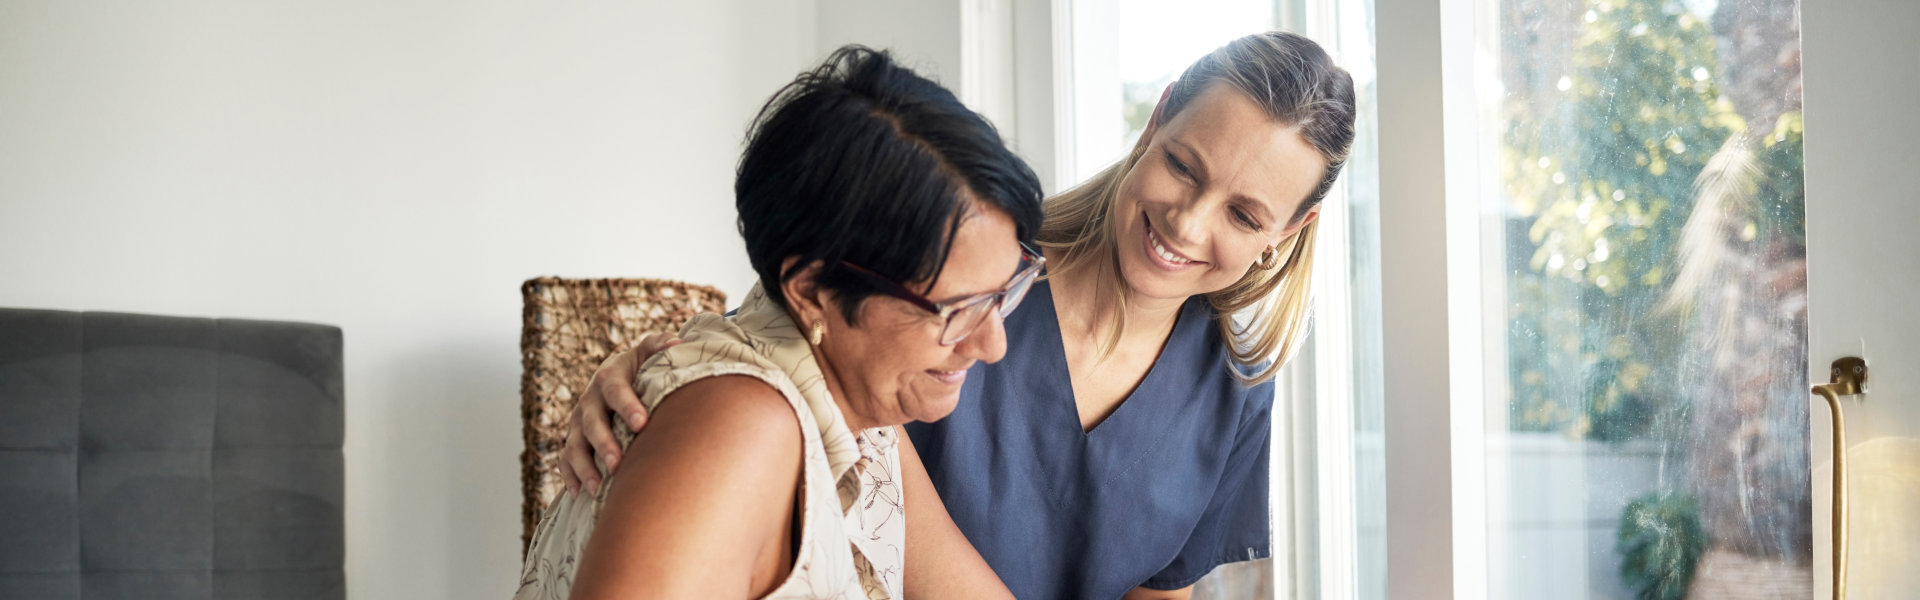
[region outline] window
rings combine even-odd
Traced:
[[[1362,106],[1360,138],[1324,230],[1314,339],[1281,379],[1287,410],[1277,412],[1275,462],[1277,543],[1294,551],[1273,568],[1281,597],[1380,598],[1449,589],[1459,598],[1702,598],[1754,583],[1811,590],[1805,390],[1804,255],[1797,3],[1786,0],[1376,0],[1283,0],[1164,9],[1147,2],[1080,0],[1056,12],[1052,156],[1062,182],[1080,181],[1127,150],[1166,81],[1189,61],[1230,37],[1271,27],[1302,31],[1330,48],[1356,77]],[[1149,33],[1174,57],[1165,66],[1122,57]],[[1201,14],[1190,40],[1169,32]],[[1389,495],[1388,488],[1447,493]]]
[[[1474,0],[1472,98],[1470,192],[1448,198],[1477,211],[1479,269],[1453,282],[1482,290],[1480,332],[1454,329],[1455,336],[1480,334],[1484,364],[1485,589],[1489,598],[1700,598],[1811,591],[1804,258],[1796,3],[1788,0]]]
[[[1071,4],[1071,97],[1072,143],[1069,149],[1072,181],[1082,181],[1124,157],[1145,126],[1164,88],[1195,60],[1234,38],[1272,29],[1277,25],[1274,0],[1074,0]]]

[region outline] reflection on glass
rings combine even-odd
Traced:
[[[1690,598],[1811,596],[1803,206],[1797,3],[1791,0],[1482,0],[1482,56],[1497,57],[1498,93],[1481,92],[1483,155],[1497,158],[1481,192],[1493,213],[1486,280],[1506,319],[1488,342],[1489,357],[1508,367],[1489,386],[1489,590],[1495,598]]]

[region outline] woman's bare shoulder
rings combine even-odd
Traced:
[[[646,430],[635,443],[655,435],[663,438],[658,441],[670,451],[683,450],[677,445],[688,442],[687,450],[697,455],[692,459],[701,462],[726,461],[736,467],[747,467],[767,461],[777,462],[781,472],[798,469],[802,438],[798,413],[786,397],[770,383],[750,375],[721,375],[701,379],[687,384],[672,392],[657,406]]]
[[[754,560],[740,560],[784,545],[803,461],[803,438],[797,413],[782,394],[762,379],[741,374],[701,378],[674,391],[655,411],[646,429],[631,443],[629,455],[637,458],[609,480],[608,495],[580,566],[577,583],[599,591],[647,589],[693,593],[732,588],[757,580]]]

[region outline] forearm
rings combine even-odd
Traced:
[[[1137,587],[1123,596],[1122,600],[1189,600],[1193,587],[1189,587],[1173,590],[1160,590],[1144,587]]]
[[[901,440],[901,461],[906,504],[907,532],[905,575],[905,596],[914,599],[967,598],[1014,598],[1011,593],[952,520],[904,430],[895,428]]]

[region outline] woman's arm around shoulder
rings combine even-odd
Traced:
[[[803,465],[802,437],[797,416],[781,393],[758,379],[744,376],[719,376],[693,382],[674,392],[657,405],[646,430],[632,441],[629,454],[646,458],[628,465],[610,480],[605,502],[576,574],[572,598],[742,598],[764,596],[788,576],[792,561],[788,537]]]

